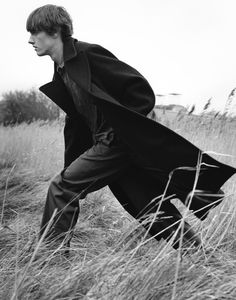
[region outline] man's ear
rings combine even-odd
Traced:
[[[56,39],[59,37],[61,37],[61,30],[59,29],[54,33],[53,33],[52,37]]]

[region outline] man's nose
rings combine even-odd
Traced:
[[[30,44],[34,44],[34,40],[32,36],[32,34],[31,34],[29,39],[28,42]]]

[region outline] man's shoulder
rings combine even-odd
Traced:
[[[75,45],[78,51],[92,51],[94,49],[99,48],[103,48],[103,47],[97,44],[86,42],[78,40],[75,40]]]
[[[89,54],[95,54],[106,55],[110,56],[115,57],[111,52],[102,46],[98,44],[94,43],[90,43],[82,41],[75,40],[75,45],[78,53],[79,52],[85,52]]]

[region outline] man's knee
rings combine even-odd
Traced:
[[[61,180],[66,183],[79,183],[81,179],[82,181],[88,177],[89,175],[89,171],[91,172],[90,168],[81,163],[81,160],[74,161],[71,165],[61,171],[63,172],[60,173],[61,177]]]
[[[52,179],[50,184],[49,189],[54,190],[58,189],[61,190],[69,190],[73,191],[75,188],[77,189],[81,186],[79,178],[76,180],[69,175],[71,175],[69,171],[66,170],[68,169],[64,169],[61,173],[57,175]]]
[[[72,181],[73,178],[72,173],[69,168],[64,169],[61,173],[61,177],[64,182],[68,182]],[[78,178],[78,173],[77,176]]]
[[[90,182],[90,181],[85,178],[87,177],[80,176],[79,172],[78,171],[77,176],[72,176],[75,174],[71,174],[71,171],[67,168],[60,173],[60,174],[55,177],[51,183],[52,189],[55,187],[56,189],[61,191],[62,192],[67,195],[71,195],[71,197],[75,195],[75,193],[80,196],[78,197],[80,198],[84,198],[85,196],[80,195],[82,193],[84,189],[85,189],[89,186]]]
[[[49,187],[49,191],[52,191],[60,187],[62,183],[62,178],[61,174],[59,174],[55,176],[51,181]]]

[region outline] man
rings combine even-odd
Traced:
[[[144,225],[156,239],[175,237],[173,245],[176,249],[179,245],[177,238],[180,223],[182,216],[170,200],[177,197],[202,220],[206,217],[210,208],[219,203],[222,196],[219,191],[224,182],[235,173],[235,169],[220,163],[202,152],[198,148],[167,128],[147,118],[147,114],[153,109],[155,101],[154,94],[148,82],[138,71],[121,61],[101,46],[78,41],[72,37],[73,30],[71,18],[64,8],[53,5],[45,5],[33,11],[28,18],[26,28],[31,34],[29,42],[34,48],[38,56],[49,55],[54,62],[54,80],[39,89],[66,112],[66,120],[64,132],[65,140],[65,166],[61,173],[52,180],[48,192],[40,233],[49,240],[65,238],[73,229],[77,221],[79,212],[79,199],[83,198],[89,193],[108,185],[118,200],[131,215],[144,221]],[[198,246],[202,242],[186,222],[182,222],[185,242],[189,241]],[[155,215],[149,222],[148,215]]]

